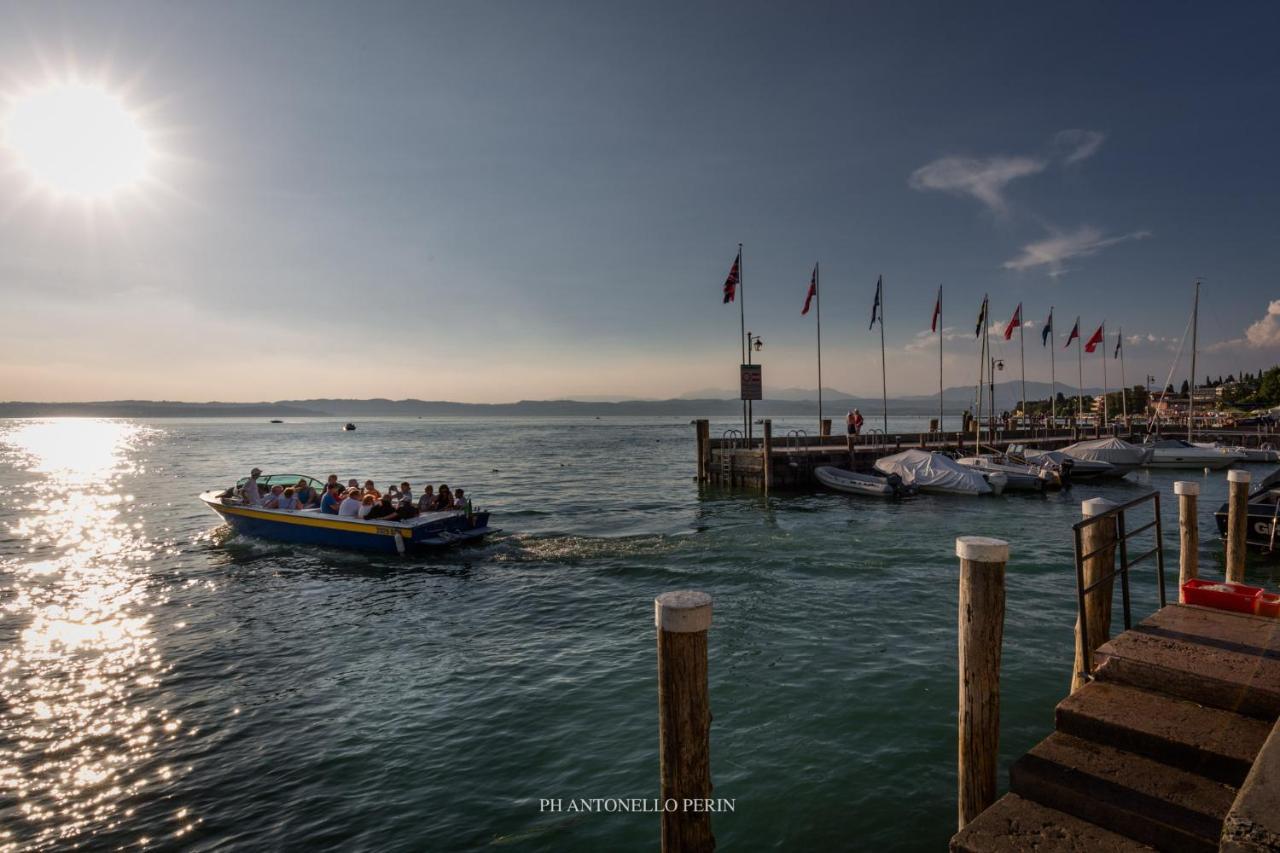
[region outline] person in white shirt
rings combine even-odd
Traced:
[[[459,488],[454,491],[454,498],[453,507],[456,509],[461,510],[466,508],[467,499],[462,488]]]
[[[280,497],[275,502],[275,508],[282,510],[296,511],[302,508],[301,502],[296,496],[294,488],[290,487],[285,489]]]
[[[261,503],[263,508],[272,509],[280,509],[279,502],[283,497],[284,493],[284,487],[278,484],[271,487],[270,491],[263,499]]]
[[[258,486],[257,479],[261,474],[261,469],[256,467],[251,470],[249,478],[244,485],[242,489],[245,503],[254,506],[261,505],[262,501],[262,497]]]
[[[346,494],[345,498],[340,505],[338,513],[340,517],[358,517],[361,504],[358,489],[349,489]]]
[[[357,509],[357,516],[362,519],[366,518],[377,502],[374,495],[365,493],[362,497],[360,505]]]

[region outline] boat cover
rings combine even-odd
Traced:
[[[1113,467],[1111,463],[1098,460],[1088,460],[1078,457],[1071,456],[1061,451],[1049,450],[1039,450],[1027,449],[1024,453],[1024,458],[1033,463],[1039,464],[1045,461],[1061,466],[1066,460],[1076,464],[1083,462],[1091,463],[1099,469],[1106,470]]]
[[[1108,437],[1100,439],[1078,442],[1063,449],[1063,452],[1070,456],[1086,460],[1107,462],[1114,465],[1129,466],[1141,465],[1148,461],[1151,451],[1147,448],[1127,442],[1117,437]]]
[[[875,464],[876,469],[884,473],[899,475],[906,485],[929,490],[958,492],[968,494],[988,494],[993,490],[980,472],[960,465],[952,459],[942,454],[915,449],[880,458]]]

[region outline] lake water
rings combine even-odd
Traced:
[[[983,534],[1011,541],[1004,659],[1001,788],[1008,763],[1051,730],[1053,707],[1069,687],[1075,607],[1070,528],[1088,496],[1125,500],[1157,488],[1164,498],[1170,591],[1177,574],[1175,479],[1200,479],[1204,575],[1217,577],[1222,558],[1210,512],[1225,498],[1225,473],[1160,473],[1048,495],[972,499],[923,496],[896,504],[829,494],[772,496],[708,491],[694,483],[694,429],[681,418],[606,419],[368,420],[347,434],[332,420],[0,421],[0,845],[0,849],[105,848],[335,848],[381,850],[654,850],[659,830],[655,814],[543,814],[540,799],[658,796],[656,669],[652,601],[662,591],[694,587],[715,596],[710,655],[714,795],[734,800],[735,810],[712,821],[722,850],[943,850],[955,822],[956,535]],[[461,485],[504,531],[480,547],[409,560],[290,546],[232,536],[195,495],[233,482],[255,464],[269,471]],[[1154,576],[1149,569],[1134,578],[1136,615],[1154,609]],[[1251,578],[1275,586],[1274,569],[1251,565]],[[926,418],[891,423],[891,430],[916,431]],[[811,423],[779,418],[775,434]]]

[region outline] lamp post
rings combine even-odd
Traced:
[[[749,330],[745,332],[746,340],[747,365],[752,364],[752,352],[758,352],[762,350],[763,346],[762,338]],[[746,401],[747,409],[747,441],[749,447],[752,436],[752,430],[751,426],[753,422],[752,401]]]
[[[994,398],[994,374],[996,370],[1004,371],[1004,361],[993,356],[990,360],[991,366],[989,373],[990,402],[989,423],[989,435],[994,438],[995,413]]]

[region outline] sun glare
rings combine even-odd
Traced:
[[[99,86],[80,82],[60,82],[23,93],[12,100],[3,119],[3,141],[21,167],[33,180],[55,193],[89,199],[103,198],[135,186],[146,177],[152,152],[146,132],[120,99]]]

